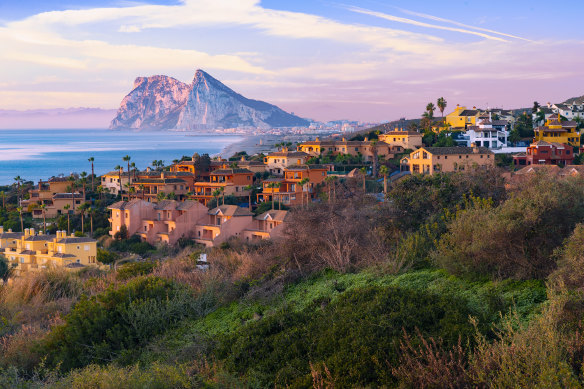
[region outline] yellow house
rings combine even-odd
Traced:
[[[481,113],[474,106],[473,109],[467,109],[466,107],[457,105],[456,109],[451,113],[445,116],[445,120],[446,124],[453,129],[463,130],[470,126],[476,125],[477,116]]]
[[[266,170],[273,174],[278,175],[282,175],[285,168],[294,165],[298,165],[305,164],[310,157],[307,153],[299,151],[289,151],[288,148],[283,148],[281,151],[268,154],[264,159],[264,162],[267,167]]]
[[[472,147],[423,147],[411,153],[409,157],[402,159],[402,167],[407,162],[411,174],[432,174],[440,172],[450,172],[463,171],[474,168],[481,167],[494,167],[495,161],[494,153],[487,148],[474,146]]]
[[[534,130],[535,136],[534,138],[535,142],[539,141],[543,141],[551,143],[558,143],[567,144],[576,147],[580,147],[580,134],[577,130],[577,123],[574,121],[561,121],[559,114],[558,117],[550,117],[543,126],[538,127]]]
[[[415,131],[399,131],[391,131],[384,134],[379,135],[379,140],[389,145],[394,149],[400,146],[404,150],[409,149],[414,150],[418,148],[423,146],[422,137],[423,139],[423,134]],[[398,149],[397,151],[402,151]]]
[[[18,240],[13,239],[7,247],[3,248],[3,253],[8,260],[16,277],[30,271],[40,271],[47,268],[61,267],[67,270],[77,270],[89,266],[99,266],[97,259],[97,241],[91,238],[67,236],[65,231],[57,231],[57,235],[47,235],[40,233],[36,234],[34,229],[25,229]]]

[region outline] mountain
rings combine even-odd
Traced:
[[[112,110],[96,108],[59,108],[55,109],[14,110],[0,110],[0,129],[82,129],[107,128],[111,120],[116,111]]]
[[[565,101],[564,104],[574,104],[579,105],[584,104],[584,96],[579,96],[581,97],[577,97],[571,98]]]
[[[111,122],[110,129],[130,129],[151,130],[178,129],[191,130],[242,127],[247,126],[264,128],[298,126],[306,126],[310,123],[306,120],[286,112],[274,105],[261,101],[249,99],[237,93],[202,70],[197,70],[192,83],[188,85],[168,76],[140,77],[136,79],[133,90],[124,98],[115,118]]]
[[[111,121],[110,129],[133,129],[156,130],[174,128],[189,96],[190,86],[171,77],[158,75],[150,77],[139,77],[135,80],[133,89],[122,101],[115,118]]]

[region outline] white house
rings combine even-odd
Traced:
[[[492,120],[490,116],[480,116],[476,126],[469,126],[466,131],[454,138],[459,144],[469,147],[474,144],[479,147],[484,147],[492,149],[498,149],[503,147],[507,147],[507,140],[509,133],[507,130],[507,126],[508,122],[505,120]]]

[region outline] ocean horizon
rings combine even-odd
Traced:
[[[138,168],[142,170],[151,165],[153,160],[163,160],[166,166],[182,156],[191,156],[195,153],[214,155],[221,153],[228,146],[243,140],[244,136],[171,131],[157,132],[114,131],[106,129],[20,129],[10,130],[2,129],[0,133],[0,185],[8,185],[14,183],[14,177],[19,176],[24,179],[36,182],[40,179],[45,180],[53,176],[68,175],[72,173],[91,172],[91,164],[87,158],[94,157],[95,174],[100,175],[113,170],[116,165],[128,166],[122,159],[125,155],[129,155]]]

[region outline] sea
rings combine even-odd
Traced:
[[[87,159],[93,156],[95,173],[99,175],[114,170],[115,165],[128,166],[122,159],[125,155],[129,155],[138,168],[142,170],[152,165],[152,160],[162,160],[168,166],[173,160],[196,153],[202,154],[207,153],[212,156],[220,153],[228,146],[243,140],[243,136],[169,131],[161,132],[148,132],[114,131],[103,129],[88,130],[84,129],[52,129],[48,130],[37,129],[33,130],[0,130],[0,185],[8,185],[13,183],[16,176],[36,182],[41,179],[45,180],[53,176],[68,175],[72,173],[91,172],[91,164]]]

